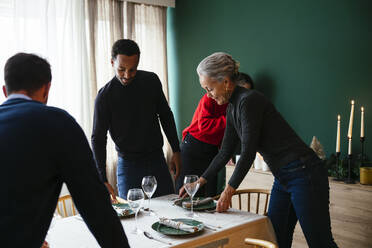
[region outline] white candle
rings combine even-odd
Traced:
[[[361,128],[360,137],[363,138],[364,136],[364,107],[361,107]]]
[[[339,153],[340,151],[340,115],[338,115],[337,126],[337,131],[336,146],[336,153]]]
[[[352,153],[352,140],[353,139],[349,138],[348,151],[348,155],[351,155]]]
[[[351,103],[351,109],[350,118],[349,125],[348,134],[348,138],[352,138],[352,128],[353,124],[354,110],[354,100],[352,100]]]

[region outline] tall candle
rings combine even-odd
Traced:
[[[351,155],[352,153],[352,140],[353,139],[349,138],[348,151],[348,155]]]
[[[353,124],[354,110],[354,100],[352,100],[351,103],[351,110],[349,124],[348,134],[348,138],[352,138],[352,128]]]
[[[364,107],[361,107],[361,128],[360,137],[363,138],[364,138]]]
[[[340,151],[340,115],[338,115],[337,126],[337,131],[336,146],[336,153],[339,153]]]

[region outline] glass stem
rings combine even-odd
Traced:
[[[148,204],[148,208],[150,212],[150,203],[151,197],[149,197],[148,201],[149,199]]]
[[[191,214],[193,217],[193,196],[190,196],[191,200]]]
[[[138,228],[137,217],[139,210],[137,210],[135,214],[135,225],[136,229],[135,227],[136,231],[137,232],[138,232]]]

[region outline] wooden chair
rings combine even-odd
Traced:
[[[234,193],[230,207],[233,207],[234,204],[235,206],[236,198],[238,198],[238,209],[241,210],[245,210],[249,212],[250,212],[254,212],[257,214],[267,215],[268,206],[269,198],[271,193],[270,190],[264,189],[240,189],[242,190],[238,190]],[[251,202],[255,200],[255,208],[252,208],[252,211],[251,210]],[[247,200],[247,204],[246,205],[242,205],[242,199],[246,199]],[[221,196],[217,195],[219,196],[214,197],[214,199],[217,199]],[[264,201],[264,206],[263,204]]]
[[[58,201],[56,209],[57,213],[64,218],[69,216],[76,215],[77,213],[72,199],[70,195],[66,195],[59,198]],[[69,204],[69,209],[67,206],[66,208],[68,202]],[[62,213],[63,211],[63,215]]]
[[[277,248],[279,247],[275,244],[269,241],[259,239],[249,238],[245,238],[245,244],[250,245],[255,248]]]

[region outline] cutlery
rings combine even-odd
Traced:
[[[170,245],[172,245],[172,243],[164,241],[158,238],[153,237],[149,232],[145,231],[144,230],[144,234],[147,238],[155,240],[159,242],[164,243]]]
[[[209,213],[215,213],[216,211],[216,209],[211,209],[209,210],[204,210],[204,212]]]
[[[207,229],[214,230],[212,231],[217,231],[217,229],[209,226],[204,223],[204,227]]]

